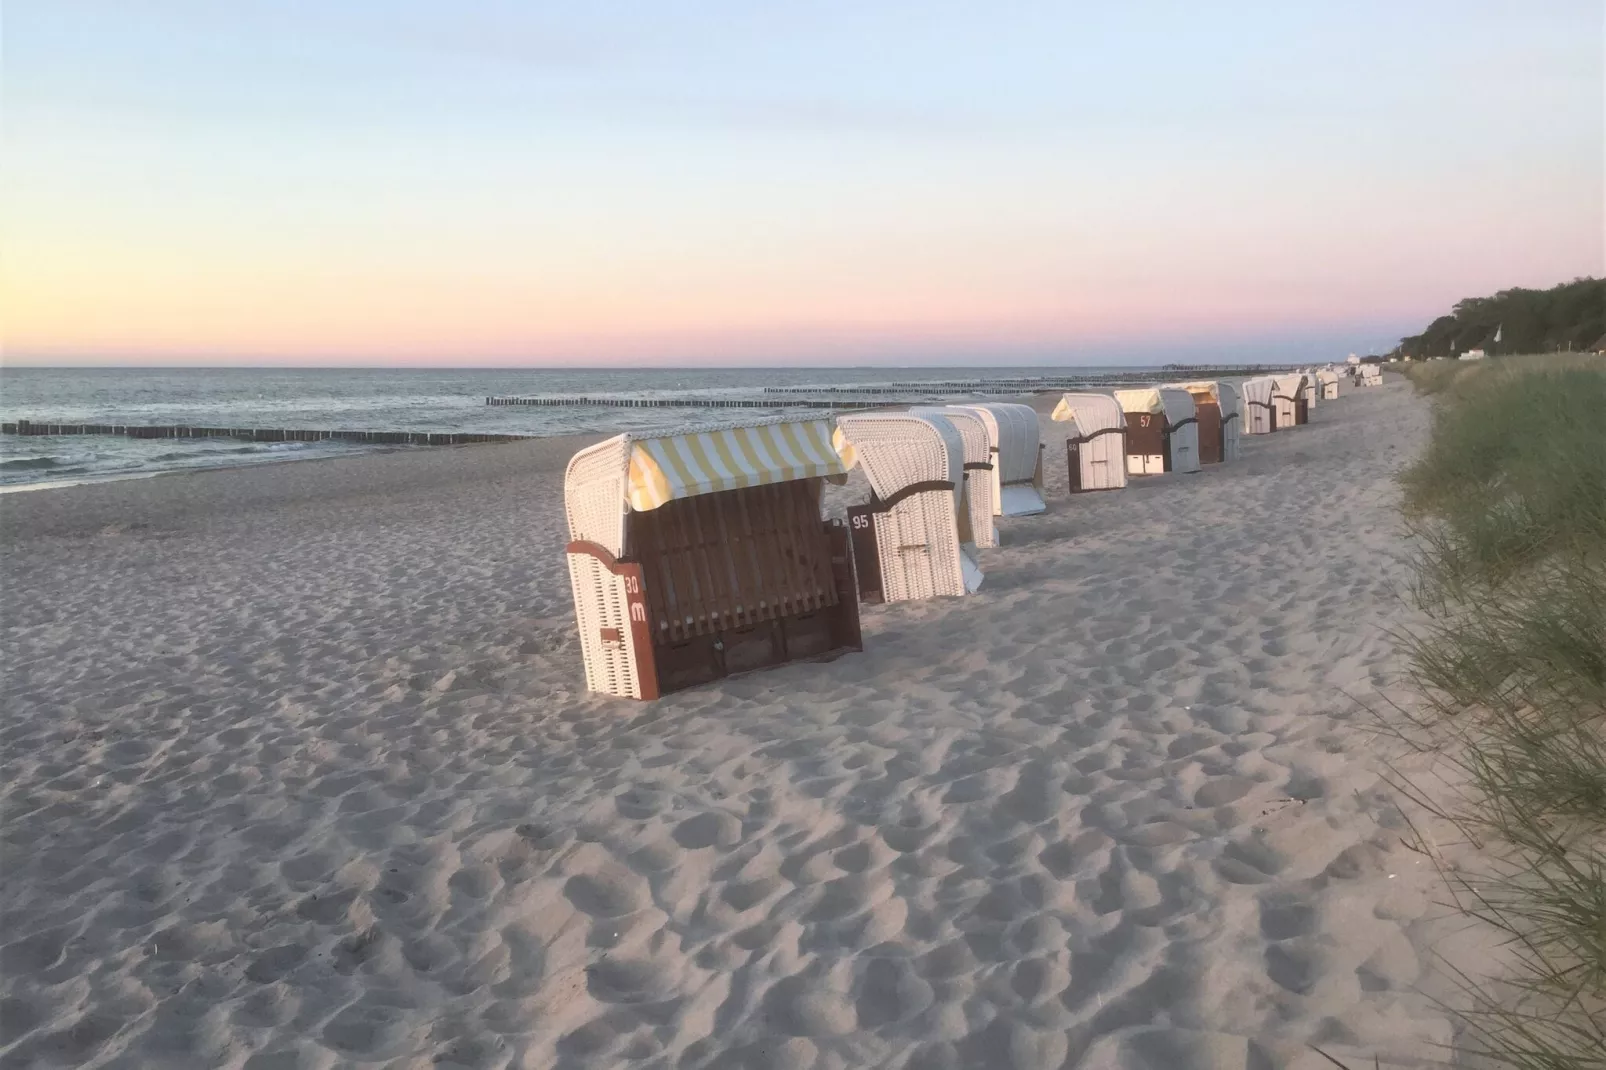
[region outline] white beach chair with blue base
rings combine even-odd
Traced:
[[[987,428],[992,456],[992,498],[995,516],[1019,516],[1039,514],[1047,510],[1043,490],[1042,442],[1037,413],[1031,406],[1013,403],[988,403],[949,407],[978,414]]]

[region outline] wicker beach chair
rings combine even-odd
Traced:
[[[836,441],[846,466],[860,465],[873,491],[871,503],[848,510],[861,600],[894,602],[974,593],[983,580],[975,560],[964,474],[965,447],[961,433],[945,415],[903,413],[868,413],[839,416]]]
[[[1142,388],[1115,391],[1115,398],[1123,410],[1127,424],[1127,471],[1129,476],[1153,475],[1168,472],[1192,473],[1200,471],[1198,425],[1194,398],[1188,391],[1172,388]]]
[[[1273,377],[1273,388],[1272,398],[1275,408],[1275,429],[1280,430],[1291,428],[1308,422],[1308,407],[1305,395],[1305,378],[1301,373]]]
[[[1198,459],[1200,464],[1213,464],[1237,459],[1238,423],[1239,417],[1236,391],[1230,385],[1214,381],[1191,382],[1167,384],[1161,389],[1173,389],[1187,392],[1193,397],[1198,430]]]
[[[1221,414],[1222,438],[1222,456],[1224,462],[1237,462],[1241,456],[1241,438],[1244,426],[1243,406],[1239,390],[1233,383],[1218,382],[1218,404]]]
[[[995,466],[987,425],[978,413],[959,408],[915,406],[908,410],[911,415],[934,416],[945,419],[959,432],[963,445],[964,494],[968,504],[970,528],[975,546],[979,548],[996,548],[999,544],[998,532],[993,521],[995,514]]]
[[[1315,374],[1318,385],[1321,400],[1328,401],[1337,400],[1340,396],[1340,375],[1332,366],[1317,370]]]
[[[841,522],[821,520],[821,480],[845,478],[845,468],[832,446],[829,419],[778,418],[670,435],[622,434],[582,450],[571,459],[565,475],[565,499],[570,537],[567,554],[588,689],[605,694],[644,699],[749,669],[862,649],[847,529]]]
[[[1278,430],[1277,411],[1273,397],[1275,393],[1275,380],[1267,375],[1244,380],[1240,386],[1242,397],[1243,433],[1251,435],[1267,434]]]
[[[1120,406],[1111,395],[1087,393],[1065,393],[1051,415],[1052,420],[1071,424],[1066,444],[1069,489],[1073,493],[1124,488],[1127,482],[1125,455],[1126,421]]]
[[[992,454],[993,513],[998,516],[1018,516],[1038,514],[1046,510],[1043,489],[1042,443],[1037,413],[1031,406],[1012,403],[988,403],[951,407],[978,414],[986,426]]]

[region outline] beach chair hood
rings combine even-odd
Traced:
[[[1013,516],[1037,514],[1046,510],[1042,487],[1042,444],[1037,412],[1028,405],[1009,403],[991,403],[950,407],[978,415],[988,431],[993,469],[994,515]]]
[[[570,461],[565,474],[565,494],[571,538],[595,541],[617,555],[622,555],[625,511],[647,512],[673,500],[720,491],[814,477],[844,481],[847,467],[832,445],[829,419],[783,417],[740,424],[724,424],[676,434],[626,433],[579,451]]]

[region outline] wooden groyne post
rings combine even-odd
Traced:
[[[335,441],[379,445],[445,446],[504,443],[523,441],[537,436],[528,435],[451,432],[323,429],[227,428],[192,425],[157,425],[96,424],[20,420],[0,424],[0,433],[28,436],[110,435],[141,439],[217,438],[269,443]]]
[[[488,396],[485,403],[490,406],[654,408],[763,409],[788,408],[830,410],[879,408],[885,406],[886,402],[808,399],[742,398],[644,398],[601,396]]]

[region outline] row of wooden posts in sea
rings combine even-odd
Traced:
[[[823,386],[765,386],[763,392],[768,394],[876,395],[922,393],[931,394],[971,393],[988,394],[1017,394],[1149,383],[1155,378],[1151,371],[1053,376],[892,382],[871,385]],[[1167,372],[1186,372],[1190,377],[1207,378],[1238,377],[1290,370],[1291,366],[1232,365],[1223,366],[1166,365]]]
[[[528,435],[451,432],[209,427],[190,425],[140,425],[75,423],[29,420],[0,423],[0,433],[27,436],[60,436],[105,435],[142,439],[222,438],[256,442],[302,442],[339,441],[364,444],[438,446],[503,443],[524,440],[535,436]]]
[[[707,397],[646,397],[607,395],[498,395],[485,398],[488,406],[743,409],[811,409],[850,411],[886,407],[894,394],[905,403],[935,403],[941,396],[958,394],[1017,395],[1039,392],[1117,386],[1152,381],[1152,372],[1111,372],[1088,375],[984,378],[896,382],[840,386],[765,386],[762,398]],[[1183,371],[1200,378],[1251,375],[1283,370],[1282,366],[1195,366],[1171,365],[1167,371]]]
[[[488,406],[650,408],[746,409],[766,409],[787,408],[833,410],[884,407],[886,402],[801,399],[787,400],[739,398],[675,397],[559,396],[488,396],[485,401]]]

